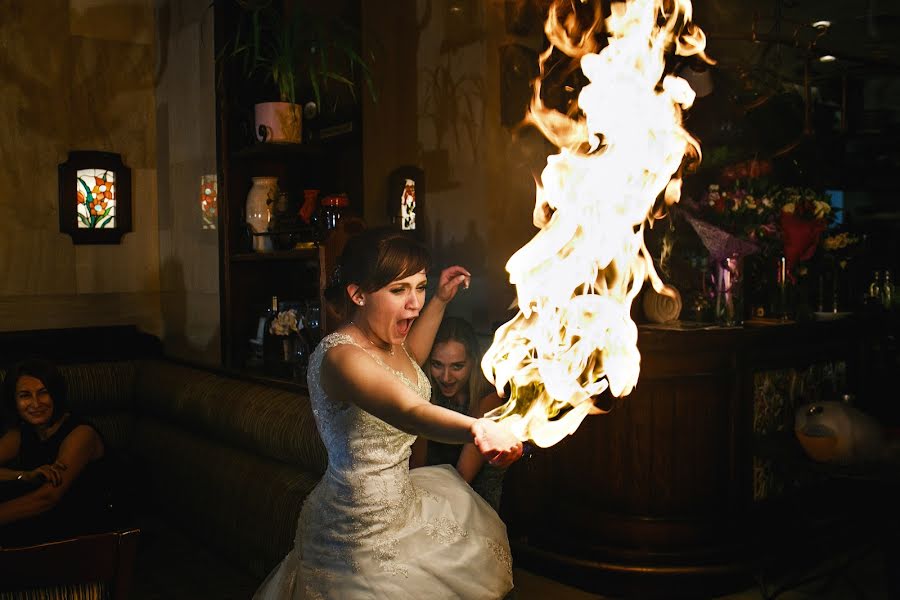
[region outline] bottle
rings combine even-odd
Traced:
[[[279,304],[278,297],[273,295],[271,298],[271,305],[266,311],[261,322],[262,332],[262,350],[264,363],[271,363],[279,358],[281,350],[281,343],[277,336],[270,332],[271,325],[279,313]]]
[[[873,279],[869,285],[868,292],[868,297],[870,300],[879,301],[881,300],[881,276],[880,271],[875,271],[874,274]]]
[[[264,361],[265,342],[268,335],[268,329],[272,321],[277,315],[278,301],[277,296],[273,296],[271,306],[263,311],[257,319],[257,322],[254,337],[249,339],[250,355],[248,359],[248,366],[258,366]]]
[[[335,194],[327,196],[321,200],[322,209],[321,212],[321,226],[324,230],[329,231],[336,228],[345,211],[349,206],[349,199],[347,195],[343,193],[341,194]]]
[[[885,308],[890,309],[893,301],[893,288],[890,271],[886,270],[884,273],[884,278],[881,287],[881,302]]]

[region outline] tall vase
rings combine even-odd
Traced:
[[[744,257],[736,253],[724,258],[711,260],[712,272],[715,300],[714,306],[716,323],[725,326],[738,326],[743,323],[744,313]]]
[[[792,291],[790,278],[787,267],[786,257],[782,255],[777,258],[775,270],[776,293],[774,301],[774,308],[773,313],[775,317],[785,321],[791,319],[791,301]]]
[[[271,209],[276,198],[277,190],[277,177],[252,177],[253,183],[247,197],[245,211],[247,223],[252,232],[257,234],[266,233],[271,216]],[[252,235],[252,247],[255,252],[264,253],[272,251],[272,239],[266,235]]]

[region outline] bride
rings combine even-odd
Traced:
[[[314,417],[328,453],[328,470],[304,503],[298,522],[294,548],[258,589],[255,598],[262,600],[313,599],[502,599],[512,587],[512,564],[504,523],[448,464],[408,471],[410,446],[418,435],[444,443],[473,443],[491,464],[506,467],[521,456],[522,446],[505,425],[471,417],[430,404],[430,385],[420,366],[426,360],[446,306],[460,288],[469,286],[470,274],[458,265],[442,271],[434,298],[425,306],[427,254],[423,247],[402,233],[386,230],[368,230],[347,242],[328,295],[343,304],[350,319],[334,333],[325,337],[310,358],[308,381]]]

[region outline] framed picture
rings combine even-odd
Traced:
[[[66,162],[60,164],[58,168],[60,232],[71,235],[74,244],[119,244],[124,234],[132,230],[131,189],[131,170],[124,165],[119,154],[97,151],[70,151]]]
[[[390,173],[388,184],[388,213],[392,223],[399,226],[401,230],[410,232],[421,239],[425,237],[425,183],[424,170],[414,166],[402,166]]]

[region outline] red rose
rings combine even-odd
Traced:
[[[794,213],[782,212],[780,218],[780,222],[783,234],[784,254],[788,269],[803,261],[810,259],[815,252],[821,235],[827,226],[822,219],[810,220],[802,219]]]

